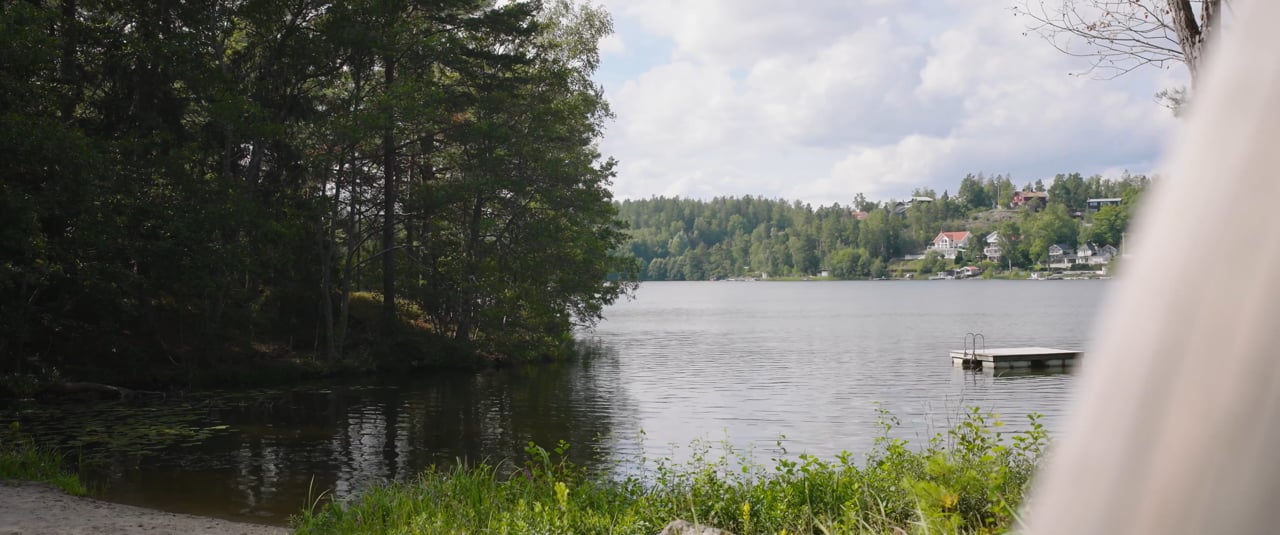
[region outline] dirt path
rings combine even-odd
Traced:
[[[69,534],[106,534],[110,535],[155,534],[199,535],[208,534],[249,535],[283,535],[289,532],[283,528],[231,522],[217,519],[170,513],[91,499],[74,497],[46,485],[31,483],[0,482],[0,535]]]

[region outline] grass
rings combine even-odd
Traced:
[[[885,412],[881,418],[885,432],[863,461],[846,452],[828,460],[802,454],[798,459],[774,459],[769,466],[758,464],[724,444],[715,456],[708,444],[696,442],[691,460],[677,463],[666,458],[642,464],[646,467],[623,475],[591,474],[563,460],[569,445],[562,443],[550,452],[531,443],[524,466],[482,464],[427,471],[414,481],[377,487],[350,504],[314,502],[293,521],[298,533],[583,534],[653,534],[676,518],[719,527],[739,534],[966,533],[1003,533],[1017,527],[1017,510],[1049,438],[1033,415],[1030,430],[1002,434],[997,416],[971,409],[957,425],[916,449],[889,434],[898,421]]]
[[[42,482],[50,484],[73,496],[84,496],[88,493],[86,487],[77,475],[65,469],[62,456],[54,451],[36,446],[29,436],[22,434],[16,422],[9,426],[8,432],[0,437],[0,480],[16,480]]]

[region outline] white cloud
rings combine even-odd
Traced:
[[[1068,76],[1082,65],[1022,33],[1021,21],[1011,16],[1000,1],[948,2],[860,0],[803,2],[784,9],[763,0],[612,0],[605,2],[619,20],[626,42],[662,40],[667,48],[649,47],[645,65],[636,68],[636,50],[627,50],[634,72],[609,72],[608,94],[618,117],[601,148],[621,161],[614,191],[621,197],[742,195],[787,196],[817,203],[848,202],[857,191],[876,197],[905,196],[917,185],[952,190],[966,172],[1011,172],[1020,184],[1060,172],[1152,167],[1164,134],[1176,124],[1150,95],[1170,82],[1169,73],[1147,72],[1108,82]]]
[[[622,37],[616,34],[611,34],[600,40],[599,49],[603,56],[616,55],[622,55],[626,53],[626,47]]]

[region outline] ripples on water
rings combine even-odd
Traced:
[[[897,436],[923,439],[942,429],[968,404],[999,412],[1017,430],[1027,412],[1042,412],[1050,430],[1060,423],[1073,378],[1066,374],[985,375],[951,367],[947,351],[961,346],[966,332],[983,332],[989,347],[1035,345],[1082,349],[1096,308],[1109,283],[1093,281],[922,281],[900,282],[645,283],[634,300],[608,308],[606,321],[582,337],[602,354],[589,362],[467,374],[445,374],[364,384],[334,384],[286,390],[199,396],[160,407],[89,406],[53,415],[33,410],[16,416],[44,440],[72,446],[78,457],[97,461],[93,477],[105,485],[107,499],[181,512],[281,523],[324,490],[346,500],[376,482],[410,478],[433,465],[448,465],[459,459],[519,462],[528,440],[548,445],[569,440],[574,461],[597,466],[629,465],[642,455],[683,457],[693,439],[725,440],[763,460],[781,453],[775,445],[783,434],[788,455],[867,451],[878,433],[876,406],[884,407],[902,420]]]
[[[865,451],[877,435],[877,404],[902,419],[901,436],[922,438],[946,427],[963,406],[974,405],[1003,414],[1013,430],[1020,428],[1027,413],[1040,412],[1051,429],[1060,421],[1072,378],[1065,374],[1031,374],[998,377],[951,368],[947,351],[960,348],[967,332],[983,332],[989,347],[1018,346],[1082,348],[1096,308],[1108,283],[1095,281],[924,281],[919,282],[649,283],[642,286],[637,300],[608,309],[608,320],[595,331],[594,338],[616,356],[616,373],[626,378],[625,393],[637,408],[637,425],[645,429],[650,444],[682,443],[698,435],[726,435],[736,444],[769,448],[784,434],[789,451],[831,455],[842,450]]]

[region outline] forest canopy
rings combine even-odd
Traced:
[[[634,262],[615,253],[626,240],[608,189],[615,164],[594,148],[611,111],[591,77],[598,64],[597,42],[612,30],[607,12],[563,1],[501,3],[478,0],[274,1],[179,2],[66,0],[59,2],[5,2],[0,14],[0,202],[0,373],[65,368],[145,370],[150,367],[195,369],[249,350],[301,351],[335,362],[355,351],[391,359],[412,357],[404,336],[474,352],[555,353],[576,326],[598,321],[603,307],[633,289]]]

